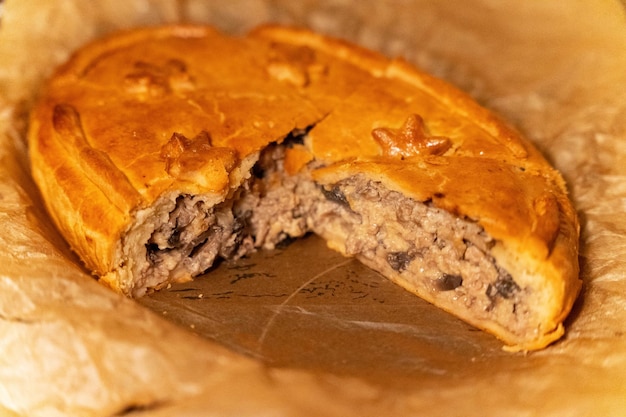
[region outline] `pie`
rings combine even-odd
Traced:
[[[274,248],[279,242],[311,233],[321,236],[331,248],[360,261],[416,295],[501,339],[510,350],[539,350],[564,335],[563,323],[580,289],[578,258],[579,225],[562,177],[527,139],[461,91],[399,59],[392,59],[344,41],[299,28],[271,25],[259,27],[244,36],[231,36],[201,25],[169,25],[124,31],[90,43],[75,53],[48,81],[30,115],[29,144],[32,172],[53,221],[89,270],[110,287],[133,298],[204,273],[220,259],[236,259],[257,250]]]

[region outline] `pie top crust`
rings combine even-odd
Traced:
[[[115,251],[138,210],[149,207],[164,193],[210,194],[216,203],[224,200],[244,181],[259,152],[270,143],[283,140],[290,132],[309,130],[306,145],[289,154],[285,164],[292,173],[314,158],[324,166],[313,172],[314,180],[327,185],[360,172],[413,199],[429,202],[456,215],[478,222],[498,243],[492,252],[499,262],[536,287],[549,288],[552,299],[546,301],[546,311],[557,330],[573,304],[581,285],[578,275],[578,222],[561,176],[528,140],[458,89],[423,72],[400,59],[391,59],[351,44],[302,29],[277,26],[259,27],[244,37],[229,37],[207,26],[181,26],[135,29],[100,40],[80,50],[54,74],[32,113],[29,137],[33,173],[55,222],[89,268],[101,276],[115,269]]]

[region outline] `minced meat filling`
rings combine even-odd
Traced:
[[[349,205],[351,211],[359,214],[359,219],[346,234],[345,248],[346,254],[356,256],[369,266],[389,277],[396,277],[413,288],[419,288],[422,294],[430,294],[439,301],[447,299],[455,305],[461,303],[476,316],[484,318],[494,318],[522,331],[524,317],[528,312],[522,303],[523,291],[506,271],[495,263],[488,250],[495,244],[479,225],[469,220],[457,217],[426,202],[422,203],[390,190],[378,183],[356,176],[335,185]]]
[[[233,199],[209,208],[199,196],[179,195],[167,222],[154,231],[146,246],[149,267],[146,273],[162,277],[160,282],[172,280],[178,276],[199,275],[211,267],[218,258],[236,259],[258,249],[271,249],[285,239],[299,237],[311,231],[319,234],[348,256],[355,256],[372,268],[397,281],[402,281],[439,300],[448,300],[456,305],[462,304],[476,315],[492,319],[521,330],[524,312],[520,302],[523,291],[506,271],[499,267],[488,253],[494,241],[474,222],[456,217],[426,202],[418,202],[358,175],[331,186],[322,186],[314,182],[306,172],[293,176],[286,175],[282,168],[285,146],[273,145],[262,153],[253,175]]]

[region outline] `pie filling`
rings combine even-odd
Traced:
[[[495,322],[517,334],[527,332],[530,313],[524,300],[528,298],[527,289],[521,288],[505,270],[498,265],[489,253],[494,242],[477,223],[451,214],[434,206],[430,201],[416,201],[358,174],[330,186],[323,186],[313,181],[307,168],[292,176],[284,172],[283,165],[285,149],[293,144],[286,141],[279,145],[273,144],[262,152],[251,177],[237,192],[235,196],[216,206],[208,205],[201,195],[178,195],[166,221],[156,227],[145,244],[146,263],[139,265],[140,272],[133,295],[142,295],[148,289],[160,288],[167,283],[203,274],[219,259],[237,259],[259,249],[272,249],[283,240],[300,237],[312,231],[324,238],[331,247],[349,256],[353,256],[395,282],[444,308],[448,306],[466,319],[473,318],[474,323]]]

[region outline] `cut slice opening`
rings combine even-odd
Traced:
[[[204,273],[220,259],[237,259],[260,249],[272,249],[287,239],[293,239],[312,232],[325,239],[329,247],[347,256],[352,256],[396,283],[432,303],[481,328],[498,327],[522,339],[533,333],[533,311],[529,305],[530,289],[521,287],[508,272],[498,265],[490,252],[495,243],[475,221],[457,216],[434,206],[431,201],[415,201],[359,173],[333,184],[319,184],[312,179],[311,172],[319,162],[311,161],[292,176],[285,171],[285,153],[289,148],[302,144],[306,131],[278,144],[272,144],[262,151],[248,179],[231,197],[218,204],[213,204],[211,195],[173,194],[162,198],[148,217],[139,219],[124,241],[121,264],[127,269],[127,287],[124,291],[136,297],[174,282],[187,280]]]

